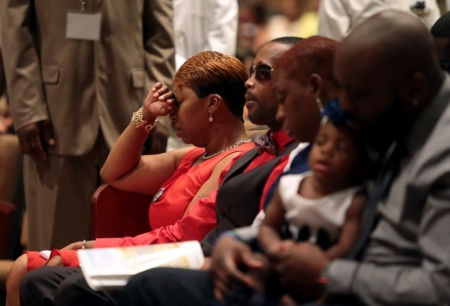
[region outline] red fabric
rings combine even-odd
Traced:
[[[79,266],[79,263],[78,258],[76,254],[76,251],[70,250],[61,250],[53,249],[51,253],[49,259],[49,260],[58,255],[62,258],[64,267],[65,266],[69,266],[73,267],[75,266]]]
[[[289,154],[281,158],[269,176],[264,186],[260,201],[260,208],[264,207],[264,201],[266,196],[269,191],[271,186],[282,173],[289,159]],[[282,152],[294,139],[287,134],[284,130],[281,130],[276,132],[272,133],[272,138],[277,146],[278,152]],[[276,156],[266,151],[263,152],[263,153],[255,158],[244,171],[244,173],[249,171],[265,163],[270,161],[276,157]],[[228,166],[224,168],[224,169],[221,173],[219,181],[219,187],[222,182],[227,172],[235,161],[241,157],[239,156],[232,160]],[[208,201],[215,203],[216,193],[212,193],[208,199]]]
[[[264,186],[260,201],[260,208],[264,207],[264,201],[266,196],[269,191],[271,186],[282,173],[289,159],[289,155],[285,155],[280,159],[275,167],[269,176]],[[272,137],[277,146],[278,151],[281,152],[295,139],[289,136],[284,130],[281,130],[272,134]],[[255,158],[244,171],[244,173],[253,169],[275,158],[276,156],[266,151],[263,152],[263,153]],[[209,207],[210,206],[215,207],[216,196],[218,191],[217,189],[211,193],[209,197],[200,199],[199,204]],[[235,161],[242,156],[236,156],[224,169],[220,174],[219,183],[219,187],[222,182],[227,172],[231,167]]]
[[[280,159],[277,164],[272,171],[265,183],[260,202],[260,209],[263,209],[266,197],[271,187],[282,173],[284,172],[284,168],[285,168],[288,162],[289,158],[289,154],[287,154]]]
[[[191,206],[187,215],[187,216],[179,220],[173,225],[168,225],[149,232],[134,237],[116,238],[104,238],[96,239],[94,248],[121,246],[144,245],[158,243],[165,243],[181,241],[198,240],[202,240],[206,234],[210,232],[216,225],[215,202],[204,202],[202,198]],[[214,195],[217,191],[213,191]]]
[[[79,266],[79,263],[76,251],[70,250],[61,250],[53,249],[49,257],[49,260],[54,257],[58,255],[62,258],[64,266],[69,267],[74,267]],[[27,268],[27,272],[40,267],[48,261],[40,255],[40,252],[32,251],[27,251],[26,253],[28,257]]]
[[[27,263],[27,271],[30,271],[34,269],[39,267],[46,262],[46,259],[40,256],[40,253],[35,251],[28,251],[24,253],[26,253],[28,258]]]
[[[284,130],[279,130],[281,131],[273,132],[272,134],[272,138],[274,142],[277,146],[278,152],[282,152],[293,140],[294,142],[294,138],[290,137]],[[266,151],[264,151],[261,155],[257,157],[252,161],[244,172],[246,172],[274,159],[276,156]]]
[[[150,205],[149,214],[149,220],[152,229],[158,229],[165,226],[174,225],[178,220],[182,219],[191,201],[205,182],[209,179],[217,163],[228,155],[237,151],[241,151],[246,148],[250,149],[254,145],[249,143],[227,151],[227,153],[221,154],[202,163],[194,166],[191,165],[206,151],[202,148],[194,148],[185,155],[180,162],[177,169],[170,179],[163,184],[160,189],[164,191],[158,199]]]
[[[211,203],[204,203],[201,199],[192,205],[186,217],[183,216],[191,200],[200,188],[209,178],[216,164],[226,156],[234,152],[242,152],[239,156],[254,147],[254,143],[247,143],[227,151],[229,153],[219,155],[191,168],[191,165],[200,155],[204,153],[204,149],[194,149],[186,154],[172,178],[176,177],[176,184],[171,184],[171,178],[161,188],[166,188],[158,201],[151,204],[150,213],[151,227],[156,230],[133,237],[117,238],[101,238],[95,240],[94,248],[119,246],[142,245],[157,243],[163,243],[192,240],[202,240],[207,233],[214,228],[216,222],[215,217],[215,202]],[[197,186],[195,192],[191,186]],[[161,225],[158,228],[155,224]],[[172,205],[175,207],[168,207]]]
[[[215,227],[216,220],[215,215],[215,202],[210,203],[199,200],[191,206],[185,218],[183,216],[190,202],[202,185],[209,179],[216,164],[231,153],[240,152],[239,156],[254,147],[254,143],[246,143],[208,160],[198,165],[191,167],[194,162],[206,150],[198,148],[191,149],[183,158],[174,174],[161,188],[165,188],[164,192],[157,201],[150,205],[150,219],[151,227],[157,229],[134,237],[116,238],[100,238],[95,240],[94,248],[139,245],[145,245],[155,243],[163,243],[192,240],[200,240]],[[79,266],[76,251],[68,250],[60,251],[54,250],[51,255],[60,255],[65,266]],[[41,258],[38,252],[29,252],[28,269],[31,270],[41,266],[45,259]]]
[[[187,216],[177,221],[172,225],[166,225],[150,232],[133,237],[117,238],[100,238],[95,241],[94,248],[139,245],[143,245],[155,243],[161,243],[192,240],[201,240],[210,231],[215,227],[216,220],[215,211],[215,201],[217,193],[217,189],[211,193],[209,197],[202,198],[191,206]],[[283,171],[288,160],[288,155],[285,155],[278,163],[267,180],[261,197],[260,206],[262,207],[268,191],[273,183]],[[273,139],[277,143],[279,152],[281,152],[294,140],[283,131],[280,131],[272,134]],[[264,152],[253,160],[244,172],[249,171],[269,161],[276,157],[268,152]],[[78,266],[79,264],[76,251],[60,251],[65,266]],[[39,256],[39,252],[28,252],[29,256],[28,265],[28,270],[41,266],[45,259]],[[220,184],[231,166],[241,155],[233,159],[230,163],[221,173],[219,183]],[[244,150],[248,150],[252,148],[254,144],[250,144]],[[164,215],[164,210],[160,212]],[[239,147],[241,150],[244,145]]]

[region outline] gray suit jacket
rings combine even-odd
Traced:
[[[437,95],[415,120],[403,142],[407,150],[407,154],[400,163],[400,172],[393,182],[386,198],[377,204],[380,219],[372,234],[368,246],[365,251],[362,261],[340,259],[332,261],[325,273],[329,280],[327,287],[329,295],[343,295],[358,296],[366,305],[450,305],[450,144],[450,77],[446,75],[445,81]]]
[[[174,72],[174,54],[172,12],[172,0],[138,0],[134,1],[118,0],[111,1],[101,0],[86,0],[86,10],[102,13],[100,40],[95,42],[69,39],[65,39],[67,12],[81,9],[80,0],[51,1],[47,0],[1,0],[0,5],[0,16],[2,43],[10,102],[16,130],[31,123],[48,119],[52,122],[56,145],[49,153],[64,155],[81,155],[91,150],[94,145],[98,132],[101,129],[108,145],[112,146],[120,134],[129,123],[132,113],[141,106],[146,95],[156,80],[171,85]]]

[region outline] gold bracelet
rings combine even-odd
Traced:
[[[131,124],[137,129],[144,127],[145,130],[147,134],[153,129],[158,119],[156,118],[153,124],[147,124],[147,122],[143,117],[143,107],[142,107],[137,110],[139,111],[134,112],[131,119]]]

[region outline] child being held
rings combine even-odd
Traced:
[[[266,252],[282,252],[290,250],[297,243],[312,243],[316,244],[326,251],[326,255],[330,260],[343,257],[349,252],[357,240],[360,230],[362,213],[367,199],[362,186],[363,175],[368,162],[362,145],[355,132],[345,125],[345,118],[343,114],[334,114],[339,111],[337,104],[330,101],[326,108],[331,112],[330,116],[323,118],[320,128],[312,145],[308,160],[310,171],[300,174],[290,174],[282,176],[279,182],[278,188],[268,208],[264,219],[259,230],[258,239],[262,249]],[[270,262],[265,258],[266,267],[263,279],[261,284],[261,273],[256,277],[261,291],[265,291],[265,286],[267,275],[270,271]],[[292,239],[282,239],[280,233],[285,223]]]

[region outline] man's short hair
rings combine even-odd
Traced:
[[[430,31],[433,37],[438,38],[450,38],[450,12],[448,12],[443,15],[435,22]]]
[[[294,45],[303,39],[304,38],[292,36],[284,36],[286,37],[282,37],[276,38],[270,41],[269,43],[274,42],[274,43],[278,43],[286,45],[290,45],[292,46]]]

